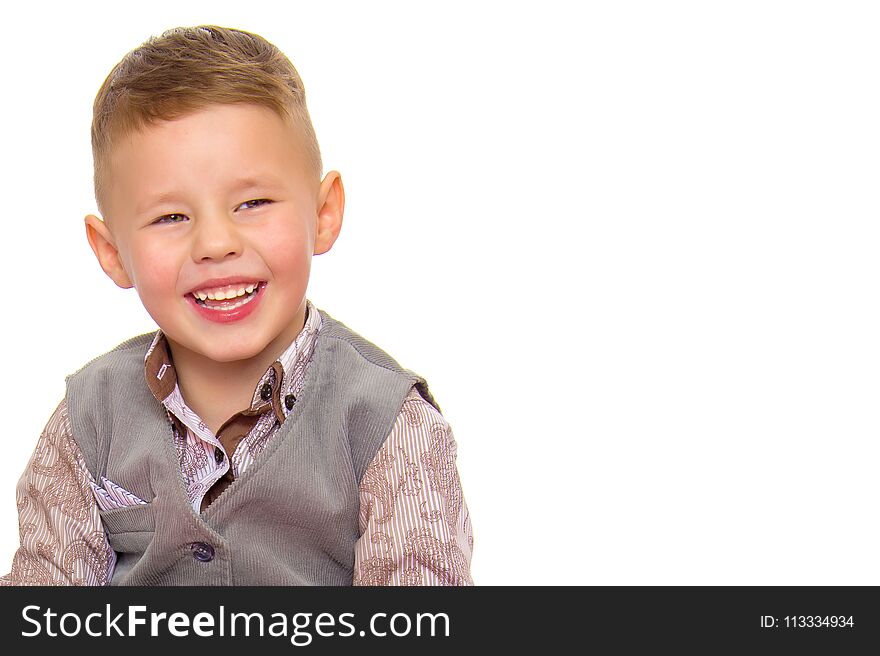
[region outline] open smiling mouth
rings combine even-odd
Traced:
[[[249,284],[237,290],[232,298],[216,299],[212,299],[201,293],[191,293],[197,305],[212,310],[229,312],[245,305],[249,303],[262,292],[267,283],[265,282],[260,282],[255,285]]]

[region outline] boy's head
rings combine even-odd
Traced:
[[[306,105],[303,83],[296,69],[280,50],[260,36],[242,31],[213,26],[175,28],[149,40],[128,54],[112,69],[95,98],[91,134],[95,174],[95,191],[99,207],[103,213],[103,193],[109,181],[107,167],[114,140],[154,123],[177,118],[214,104],[248,103],[265,107],[286,118],[299,130],[303,148],[317,179],[322,171],[320,151]]]
[[[321,158],[305,102],[302,82],[287,58],[274,46],[254,34],[212,26],[173,29],[130,52],[111,72],[96,96],[92,129],[96,198],[104,220],[92,215],[86,217],[87,238],[104,271],[121,287],[135,287],[144,305],[169,340],[175,360],[226,362],[275,358],[302,328],[311,255],[329,251],[340,230],[345,197],[338,172],[331,171],[321,180]]]

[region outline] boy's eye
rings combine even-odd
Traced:
[[[155,220],[155,223],[174,223],[179,222],[187,218],[186,216],[181,214],[171,213],[173,214],[167,214],[160,217]]]
[[[273,202],[267,199],[252,199],[254,200],[249,200],[239,205],[236,209],[253,209]]]

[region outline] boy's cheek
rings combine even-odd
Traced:
[[[145,303],[153,302],[183,295],[177,288],[177,281],[179,277],[179,269],[166,268],[161,265],[162,260],[156,257],[133,262],[129,271],[129,276],[134,286]]]

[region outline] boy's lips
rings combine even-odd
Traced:
[[[200,317],[212,322],[225,324],[242,320],[251,315],[260,304],[266,287],[268,283],[260,282],[251,292],[239,297],[210,301],[198,300],[193,293],[187,293],[185,297],[186,301],[197,313]]]

